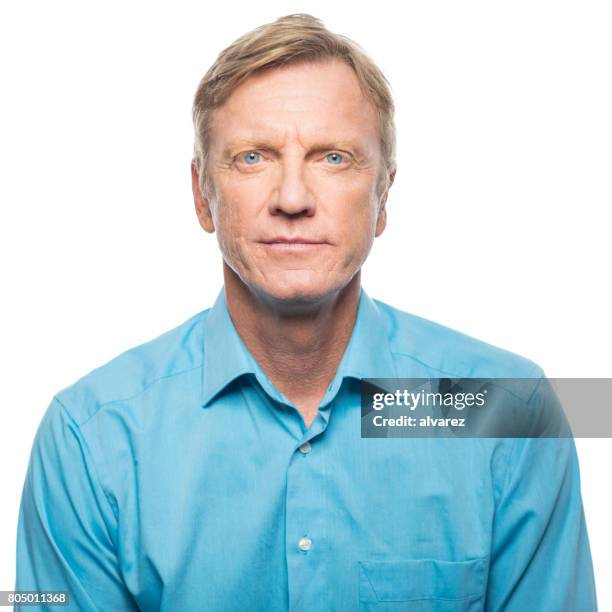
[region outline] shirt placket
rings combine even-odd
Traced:
[[[316,417],[309,428],[302,426],[302,436],[297,442],[287,467],[285,521],[285,536],[289,607],[290,611],[321,609],[330,609],[331,602],[325,600],[330,592],[330,588],[323,588],[326,583],[326,567],[332,556],[333,544],[330,539],[328,513],[329,500],[327,495],[328,473],[329,467],[323,442],[330,416],[334,405],[338,400],[334,382],[328,389],[321,403]]]

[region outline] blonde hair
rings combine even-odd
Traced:
[[[372,102],[378,113],[381,151],[386,173],[395,169],[395,139],[394,106],[389,84],[382,72],[357,44],[345,36],[333,33],[326,29],[322,21],[310,15],[300,13],[285,16],[246,33],[221,52],[199,83],[193,102],[193,121],[195,130],[194,161],[200,177],[200,186],[204,191],[209,150],[209,136],[212,111],[224,103],[240,83],[255,73],[271,68],[306,62],[337,58],[345,62],[354,70],[365,97]]]

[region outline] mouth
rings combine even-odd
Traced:
[[[325,241],[299,237],[292,238],[282,237],[277,237],[272,239],[261,241],[264,246],[274,251],[283,252],[308,252],[322,247],[329,244]]]

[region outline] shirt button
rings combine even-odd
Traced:
[[[304,454],[308,454],[311,450],[311,445],[308,441],[304,443],[299,447],[299,451]]]
[[[312,541],[307,537],[303,537],[299,540],[298,545],[298,547],[303,551],[309,551],[312,545]]]

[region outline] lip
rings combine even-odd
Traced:
[[[326,242],[324,241],[300,237],[288,237],[281,236],[270,239],[262,241],[265,244],[294,244],[317,245],[326,244]]]
[[[329,243],[322,241],[299,237],[290,238],[286,237],[278,237],[273,239],[262,241],[262,244],[272,251],[287,253],[308,252],[315,250]]]
[[[315,251],[323,247],[326,243],[300,242],[291,241],[289,242],[283,242],[263,243],[266,248],[271,252],[284,253],[303,253]]]

